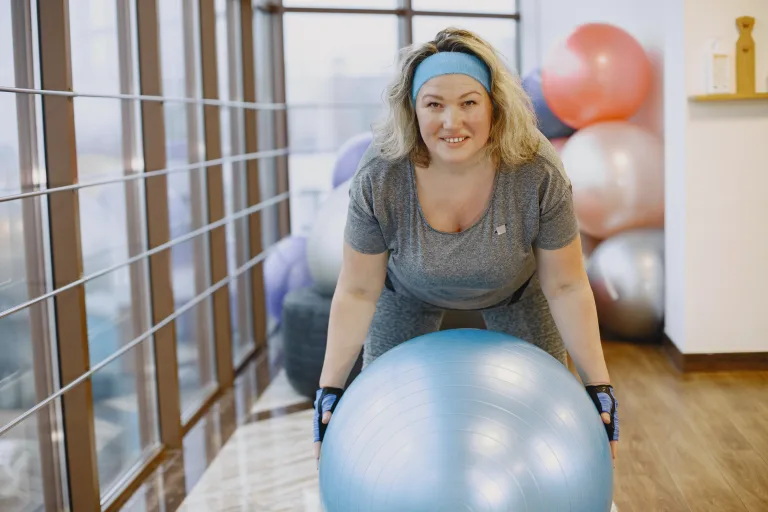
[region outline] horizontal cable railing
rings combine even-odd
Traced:
[[[217,228],[278,203],[288,198],[300,194],[285,192],[257,204],[241,210],[234,214],[225,217],[215,222],[206,225],[151,249],[134,256],[112,266],[90,274],[73,282],[21,304],[0,312],[1,319],[41,302],[54,297],[63,292],[85,284],[90,281],[137,262],[184,242],[209,232]]]
[[[58,390],[0,428],[0,437],[46,406],[89,378],[95,373],[102,369],[147,339],[162,328],[209,297],[218,290],[231,282],[264,260],[274,248],[274,244],[252,258],[234,272],[211,286],[148,330],[119,349],[103,360],[93,366],[87,371],[67,385]]]
[[[237,108],[249,110],[279,111],[301,109],[322,109],[326,108],[337,109],[342,109],[346,108],[355,109],[372,105],[371,103],[349,102],[327,103],[323,102],[285,103],[265,103],[203,98],[158,96],[150,95],[110,93],[97,93],[23,88],[7,86],[0,86],[0,92],[6,92],[10,93],[79,98],[90,98],[175,103],[190,104],[206,106],[216,106],[226,108]]]
[[[0,203],[22,199],[26,199],[59,192],[75,190],[104,185],[113,184],[184,172],[204,169],[213,166],[259,159],[271,158],[288,155],[290,151],[286,148],[271,150],[266,150],[240,155],[219,158],[152,171],[138,171],[117,177],[90,181],[64,186],[49,188],[12,195],[0,196]]]

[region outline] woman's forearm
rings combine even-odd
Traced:
[[[332,300],[326,350],[320,381],[320,387],[331,387],[344,388],[345,384],[362,348],[375,312],[378,297],[370,294],[348,292],[343,290],[337,290]]]
[[[589,282],[585,280],[575,286],[563,289],[553,294],[548,299],[550,310],[568,351],[584,384],[610,384],[610,378],[604,358],[594,298]]]

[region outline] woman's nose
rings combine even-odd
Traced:
[[[461,113],[458,109],[452,108],[446,108],[444,112],[443,120],[443,124],[445,128],[453,128],[461,124]]]

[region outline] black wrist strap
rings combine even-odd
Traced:
[[[617,441],[619,436],[619,426],[617,410],[618,408],[618,401],[615,396],[614,390],[611,385],[602,384],[600,385],[589,385],[585,386],[586,390],[600,413],[606,412],[610,417],[610,424],[604,424],[609,440]]]
[[[336,397],[328,411],[332,413],[334,412],[344,392],[343,388],[329,387],[324,387],[320,389],[320,393],[314,404],[316,422],[319,427],[319,440],[323,439],[328,425],[322,422],[322,417],[325,412],[322,405],[325,397],[331,395]]]

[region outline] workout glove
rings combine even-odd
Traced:
[[[314,405],[315,414],[314,415],[314,442],[319,442],[323,440],[327,426],[322,422],[322,418],[325,412],[329,411],[333,413],[344,391],[342,388],[325,387],[317,390]]]
[[[615,397],[612,385],[587,385],[586,390],[597,408],[599,413],[607,413],[610,417],[610,423],[604,424],[608,435],[609,441],[619,441],[618,401]]]

